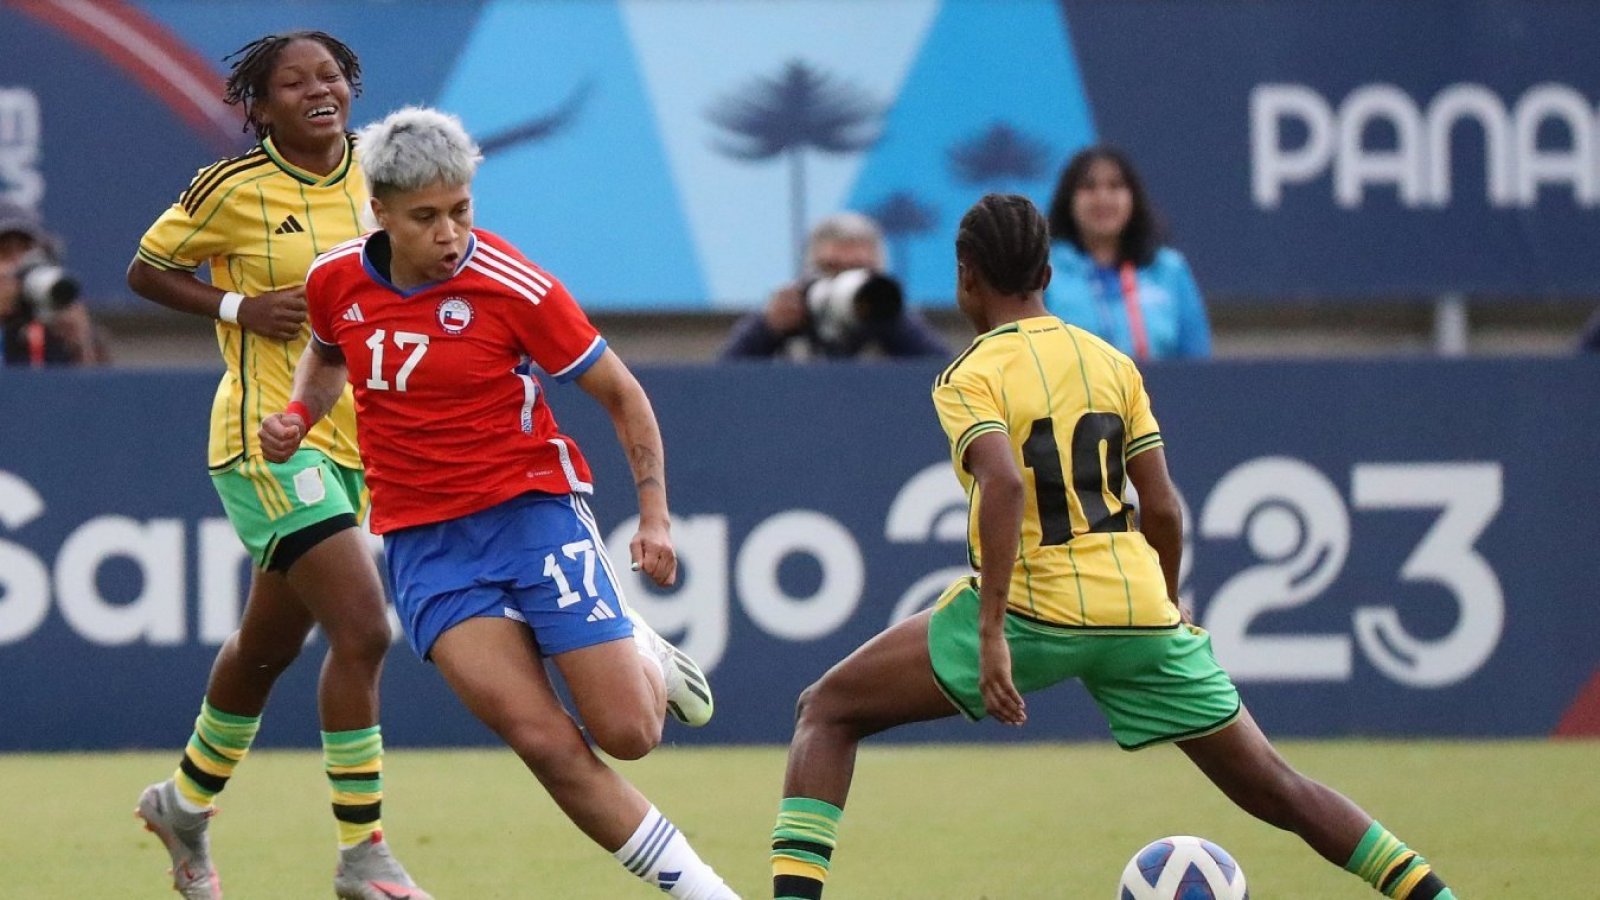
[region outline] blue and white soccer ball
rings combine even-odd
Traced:
[[[1118,900],[1248,900],[1246,881],[1241,868],[1227,852],[1212,842],[1194,836],[1173,836],[1160,839],[1145,846],[1128,863],[1122,875]]]

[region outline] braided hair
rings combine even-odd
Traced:
[[[232,62],[230,74],[226,81],[223,99],[229,105],[243,105],[246,115],[245,131],[253,127],[257,138],[265,138],[270,132],[270,126],[259,121],[254,114],[256,105],[268,95],[270,77],[283,50],[295,41],[308,40],[318,42],[330,53],[350,87],[352,95],[359,96],[361,89],[361,68],[356,54],[345,44],[325,31],[304,30],[265,36],[249,43],[223,59]]]
[[[1029,199],[1021,195],[991,193],[981,198],[962,218],[956,240],[956,253],[960,262],[975,266],[989,285],[1000,294],[1023,295],[1042,289],[1049,260],[1049,230],[1044,218]]]

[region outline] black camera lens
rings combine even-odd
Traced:
[[[76,301],[82,291],[77,279],[56,268],[46,287],[41,290],[37,303],[41,301],[52,309],[59,310]]]
[[[874,274],[860,286],[854,298],[854,305],[858,318],[865,323],[882,324],[891,322],[899,318],[904,307],[903,291],[898,282],[892,278],[881,274]]]

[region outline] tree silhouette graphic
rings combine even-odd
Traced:
[[[915,195],[905,190],[896,190],[875,206],[868,209],[867,213],[877,221],[892,249],[893,268],[902,281],[909,277],[910,269],[909,241],[913,237],[931,232],[938,224],[938,214],[935,208],[920,201]]]
[[[775,77],[758,77],[738,92],[719,101],[706,114],[707,119],[734,138],[713,143],[718,152],[735,159],[758,163],[782,155],[789,163],[791,235],[797,278],[803,269],[806,192],[805,151],[810,149],[829,154],[855,153],[870,147],[879,136],[877,125],[883,114],[882,106],[857,87],[843,82],[801,60],[790,60]]]
[[[592,78],[579,84],[560,105],[548,112],[486,137],[479,141],[480,151],[487,157],[520,144],[545,140],[565,129],[576,120],[578,114],[585,105],[595,85]]]
[[[1050,153],[1048,145],[1003,122],[996,122],[981,134],[949,150],[950,162],[956,178],[962,183],[975,185],[1036,180],[1046,172]]]

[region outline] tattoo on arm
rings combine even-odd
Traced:
[[[646,444],[635,443],[629,453],[629,459],[636,478],[636,487],[641,490],[651,487],[659,489],[664,486],[661,477],[660,457],[657,451]]]

